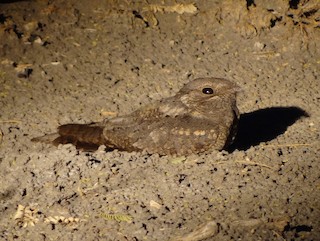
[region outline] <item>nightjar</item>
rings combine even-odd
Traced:
[[[151,154],[156,153],[163,155],[186,155],[194,153],[200,153],[212,150],[222,150],[232,143],[235,136],[239,117],[239,112],[236,105],[236,94],[239,89],[239,86],[228,80],[220,78],[198,78],[188,83],[175,95],[144,107],[126,115],[104,120],[105,121],[88,124],[67,124],[59,126],[57,133],[50,134],[32,139],[32,141],[36,141],[54,144],[55,145],[72,143],[79,149],[86,151],[96,150],[101,145],[105,145],[109,151],[115,149],[126,151],[140,151],[144,150]]]

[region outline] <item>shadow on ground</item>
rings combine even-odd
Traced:
[[[6,4],[18,2],[28,2],[32,0],[0,0],[0,4]]]
[[[299,119],[303,117],[309,117],[308,113],[301,109],[302,108],[291,106],[293,107],[272,107],[264,109],[261,109],[248,113],[241,114],[238,127],[238,132],[236,138],[234,142],[228,149],[229,153],[236,149],[241,150],[246,150],[252,146],[255,146],[262,142],[269,141],[284,133],[287,129],[287,128],[293,124]]]

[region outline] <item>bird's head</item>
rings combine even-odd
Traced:
[[[184,104],[188,106],[192,105],[196,103],[198,104],[203,103],[214,101],[220,102],[229,99],[235,99],[235,94],[241,89],[238,85],[231,81],[225,79],[219,78],[198,78],[188,83],[177,93],[181,96],[181,100]]]

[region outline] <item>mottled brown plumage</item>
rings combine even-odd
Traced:
[[[73,143],[77,148],[85,150],[92,150],[96,149],[101,145],[105,145],[109,150],[116,149],[127,151],[140,151],[145,150],[149,153],[157,153],[161,155],[168,155],[172,154],[183,155],[205,152],[212,149],[221,150],[231,143],[235,135],[239,114],[236,104],[236,93],[239,88],[235,83],[221,78],[200,78],[187,83],[176,95],[137,110],[127,115],[105,120],[99,123],[87,124],[68,124],[60,126],[57,133],[46,135],[32,140],[49,143],[56,145],[60,144]]]

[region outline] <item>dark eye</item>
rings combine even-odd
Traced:
[[[214,93],[213,89],[211,88],[203,88],[202,92],[205,94],[209,94],[210,95]]]

